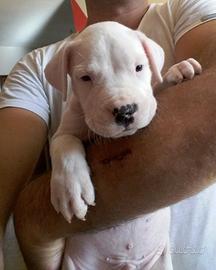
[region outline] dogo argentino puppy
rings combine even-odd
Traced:
[[[201,66],[195,59],[189,59],[172,66],[162,78],[161,73],[164,62],[164,52],[160,46],[140,32],[132,30],[116,22],[103,22],[89,26],[64,46],[59,51],[48,64],[45,69],[46,78],[51,85],[62,92],[66,105],[60,124],[52,139],[50,149],[52,164],[51,191],[51,201],[56,211],[61,213],[69,223],[74,215],[84,221],[88,205],[94,205],[95,199],[94,191],[82,141],[87,139],[93,134],[97,134],[103,137],[117,138],[134,134],[137,130],[146,126],[150,123],[156,113],[157,105],[153,92],[154,86],[164,88],[171,84],[175,84],[187,79],[191,79],[197,74],[201,73]],[[115,228],[115,233],[110,229],[100,232],[74,237],[71,243],[71,254],[70,259],[71,269],[99,270],[111,269],[107,265],[113,264],[120,269],[150,269],[152,265],[159,256],[157,251],[159,247],[163,250],[167,243],[169,224],[169,210],[166,208],[146,216],[124,224]],[[78,266],[79,261],[75,262],[79,252],[77,251],[89,245],[90,242],[95,248],[91,247],[91,257],[87,251],[81,261],[86,262],[85,268]],[[120,249],[123,242],[130,242],[135,247],[129,255]],[[101,251],[104,257],[109,258],[106,263],[99,266],[95,261],[95,257],[100,261]],[[73,93],[67,97],[68,76],[71,80]],[[145,231],[151,225],[151,232],[140,241],[140,233]],[[118,240],[118,248],[113,248],[110,243]],[[146,223],[147,216],[152,221],[150,225]]]

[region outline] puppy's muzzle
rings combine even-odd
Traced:
[[[114,108],[112,112],[112,113],[115,118],[115,122],[119,125],[121,125],[125,127],[126,128],[131,124],[134,122],[134,114],[138,109],[138,105],[135,103],[131,104],[128,104],[124,105],[119,108]]]

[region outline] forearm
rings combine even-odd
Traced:
[[[30,177],[38,159],[46,138],[46,127],[42,120],[32,113],[22,109],[10,108],[0,109],[0,269],[3,269],[3,254],[2,254],[4,230],[9,216],[13,210],[18,195],[21,189],[22,190],[25,183]]]
[[[12,211],[18,194],[23,187],[25,181],[29,179],[32,173],[40,154],[40,153],[45,141],[46,129],[45,125],[42,120],[38,120],[38,117],[34,114],[26,110],[14,108],[6,108],[0,110],[0,183],[0,228],[2,235],[8,218]]]

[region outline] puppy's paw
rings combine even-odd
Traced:
[[[190,80],[196,75],[197,75],[201,74],[202,70],[202,68],[199,62],[192,58],[190,58],[188,59],[183,61],[172,66],[164,76],[163,78],[167,83],[172,84],[176,84],[180,83],[184,80]]]
[[[94,189],[90,178],[89,171],[87,164],[83,160],[82,162],[73,160],[71,163],[67,163],[66,167],[59,171],[53,170],[51,180],[51,202],[58,213],[61,212],[65,219],[70,223],[73,216],[74,215],[81,220],[85,220],[85,216],[87,212],[88,205],[94,205],[95,198]]]

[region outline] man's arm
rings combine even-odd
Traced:
[[[86,222],[79,221],[75,217],[70,225],[54,211],[50,203],[49,192],[49,174],[29,184],[21,194],[16,209],[16,229],[22,249],[30,269],[46,269],[48,261],[52,261],[59,252],[61,244],[61,238],[77,232],[99,229],[118,223],[171,204],[197,193],[214,182],[216,174],[216,147],[215,143],[216,115],[216,80],[215,76],[216,68],[213,45],[208,44],[207,37],[209,41],[213,38],[203,33],[203,28],[208,27],[208,33],[215,33],[216,24],[215,20],[192,30],[187,35],[187,39],[193,38],[186,48],[182,38],[177,45],[176,57],[178,61],[191,56],[201,55],[201,51],[205,49],[206,43],[212,50],[207,53],[202,54],[202,63],[206,68],[201,76],[197,77],[193,80],[171,88],[158,95],[159,106],[158,114],[151,125],[144,131],[130,137],[99,145],[90,146],[87,150],[89,163],[92,169],[94,184],[96,188],[96,206],[89,209]],[[202,39],[204,43],[195,44],[194,39]],[[212,43],[216,45],[216,37]],[[179,46],[181,41],[183,47]],[[185,56],[182,52],[184,48]]]
[[[177,43],[175,49],[175,54],[176,62],[179,62],[185,59],[192,57],[199,61],[205,70],[211,66],[216,64],[216,44],[215,39],[216,41],[216,20],[212,20],[199,26],[195,28],[183,35]]]
[[[0,243],[2,243],[3,233],[9,216],[14,208],[15,202],[20,191],[23,187],[25,182],[31,175],[37,161],[46,139],[47,129],[43,120],[34,114],[26,110],[11,108],[0,109]],[[2,263],[2,257],[0,260],[0,266]]]
[[[3,230],[6,224],[5,224],[15,204],[14,197],[15,199],[22,188],[25,182],[31,175],[38,159],[42,149],[46,140],[47,129],[44,121],[34,114],[26,110],[11,108],[0,109],[0,130],[1,128],[0,137],[1,148],[0,155],[0,172],[1,186],[0,190],[4,191],[0,197],[0,213],[1,229]]]

